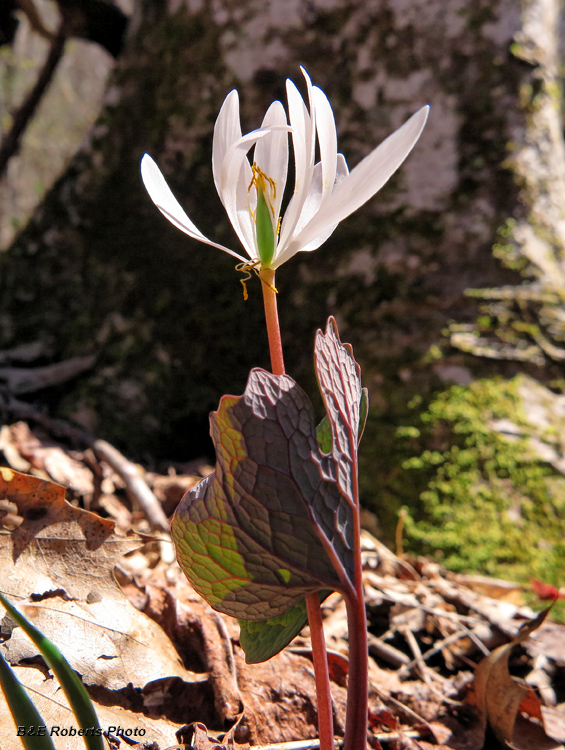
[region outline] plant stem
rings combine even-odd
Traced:
[[[333,719],[328,665],[319,596],[316,592],[306,596],[306,601],[309,625],[311,634],[313,659],[318,707],[318,729],[320,741],[320,750],[334,750]],[[272,371],[274,375],[285,375],[285,370],[277,306],[277,294],[274,287],[275,273],[272,269],[261,269],[261,275],[266,323],[268,336]]]
[[[280,329],[278,317],[277,302],[277,294],[274,287],[275,275],[275,271],[268,269],[261,269],[261,276],[265,314],[271,361],[271,366],[273,374],[278,375],[285,375],[285,370]]]
[[[367,625],[362,572],[360,510],[356,444],[352,451],[355,457],[353,470],[354,484],[353,490],[354,562],[354,590],[345,599],[348,625],[349,657],[346,718],[346,728],[344,750],[365,750],[367,746],[368,702],[368,648]]]
[[[320,750],[334,750],[333,717],[329,678],[328,665],[319,595],[317,591],[315,593],[306,595],[306,601],[312,645],[312,651],[316,685],[318,709],[318,727],[320,743]]]
[[[368,648],[366,615],[362,586],[361,590],[355,598],[345,598],[348,626],[349,654],[349,662],[347,696],[346,727],[344,750],[365,750],[367,743],[368,697]]]

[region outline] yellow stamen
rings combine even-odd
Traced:
[[[248,193],[254,186],[258,194],[261,189],[262,190],[271,213],[274,218],[275,211],[273,202],[276,197],[276,184],[274,180],[266,175],[255,163],[252,164],[252,179],[248,187]]]
[[[262,283],[266,284],[270,289],[278,294],[278,290],[261,276],[260,268],[261,260],[257,260],[249,263],[245,262],[238,263],[235,268],[236,271],[245,274],[244,278],[239,280],[243,287],[243,293],[244,301],[248,301],[248,295],[246,282],[251,279],[251,270],[258,276]]]

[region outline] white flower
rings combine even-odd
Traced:
[[[274,270],[298,252],[315,250],[330,236],[338,224],[372,197],[401,165],[419,138],[427,118],[429,106],[422,108],[367,156],[349,173],[345,158],[337,152],[337,136],[332,108],[323,91],[312,84],[306,72],[302,69],[307,84],[309,109],[305,104],[295,85],[287,79],[287,91],[289,124],[283,105],[277,100],[270,106],[259,129],[242,136],[240,123],[238,93],[234,90],[226,97],[215,124],[212,157],[214,181],[221,201],[249,259],[203,235],[189,218],[173,195],[155,162],[146,153],[141,162],[142,178],[152,200],[169,221],[192,238],[221,249],[245,263]],[[280,213],[287,177],[289,151],[288,136],[291,133],[295,162],[295,190],[281,219]],[[321,161],[315,164],[316,137]],[[253,162],[248,160],[248,153],[254,145]]]

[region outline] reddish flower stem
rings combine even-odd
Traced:
[[[358,598],[354,600],[346,600],[349,647],[349,665],[347,689],[346,729],[345,736],[344,750],[364,750],[367,746],[368,694],[367,627],[364,600]]]
[[[265,315],[268,337],[272,372],[276,375],[284,375],[285,371],[281,337],[278,315],[277,304],[277,294],[274,287],[275,275],[275,271],[268,269],[262,269],[260,276],[262,283]]]
[[[368,648],[367,625],[363,586],[360,550],[355,549],[355,596],[345,597],[348,627],[349,653],[349,663],[347,693],[346,728],[344,750],[365,750],[367,745],[368,701]],[[356,533],[356,538],[359,542],[356,546],[360,546],[360,533]]]
[[[333,717],[327,656],[319,594],[316,592],[306,595],[306,601],[311,639],[318,708],[318,727],[320,743],[320,750],[334,750]]]
[[[333,719],[328,666],[319,596],[317,592],[306,596],[306,601],[312,644],[312,649],[318,705],[318,728],[320,743],[320,750],[334,750]],[[262,269],[261,274],[265,314],[271,360],[272,373],[276,375],[284,375],[285,371],[279,322],[278,317],[276,292],[274,287],[275,277],[275,271],[268,269]]]
[[[349,663],[347,693],[346,728],[344,750],[367,750],[368,702],[368,647],[367,624],[362,573],[360,508],[357,456],[357,446],[353,445],[354,466],[352,467],[353,487],[354,588],[345,598],[348,626],[349,654]],[[351,440],[357,442],[357,436],[352,436]]]

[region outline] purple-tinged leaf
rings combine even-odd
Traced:
[[[357,448],[361,423],[361,409],[362,389],[360,375],[360,368],[354,358],[351,345],[341,343],[334,317],[329,317],[325,334],[317,332],[315,346],[315,367],[332,433],[332,462],[326,462],[323,469],[324,473],[329,470],[330,476],[336,480],[341,495],[346,498],[352,506],[358,502],[356,486],[357,480]],[[332,470],[337,472],[331,475]]]
[[[247,663],[256,663],[268,660],[285,648],[302,629],[307,624],[308,618],[305,600],[303,599],[281,615],[268,620],[252,621],[240,620],[240,643],[245,652]],[[316,428],[318,447],[323,454],[329,454],[332,450],[332,434],[330,422],[326,415]],[[358,442],[361,439],[368,412],[368,389],[362,388]],[[330,592],[320,592],[320,600],[325,599]]]
[[[285,648],[302,629],[307,624],[308,618],[305,600],[303,599],[281,615],[267,620],[255,621],[239,620],[240,628],[240,643],[246,655],[246,663],[256,663],[268,660]],[[318,446],[322,454],[330,454],[332,450],[332,433],[329,419],[326,415],[316,427]],[[361,439],[368,412],[368,389],[363,387],[360,405],[360,419],[358,441]],[[321,602],[331,592],[320,592]]]
[[[316,430],[319,449],[323,454],[331,454],[333,443],[331,424],[326,414],[317,426]],[[357,441],[359,445],[365,426],[368,413],[368,388],[362,388],[360,407],[360,419]]]
[[[218,411],[211,415],[211,432],[217,454],[216,471],[183,497],[172,521],[172,531],[180,565],[194,587],[212,607],[229,615],[247,620],[266,620],[281,615],[308,593],[320,590],[348,588],[353,575],[353,528],[349,504],[341,497],[336,484],[323,478],[320,466],[329,459],[319,454],[312,407],[305,393],[291,378],[256,369],[251,372],[243,397],[222,397]]]

